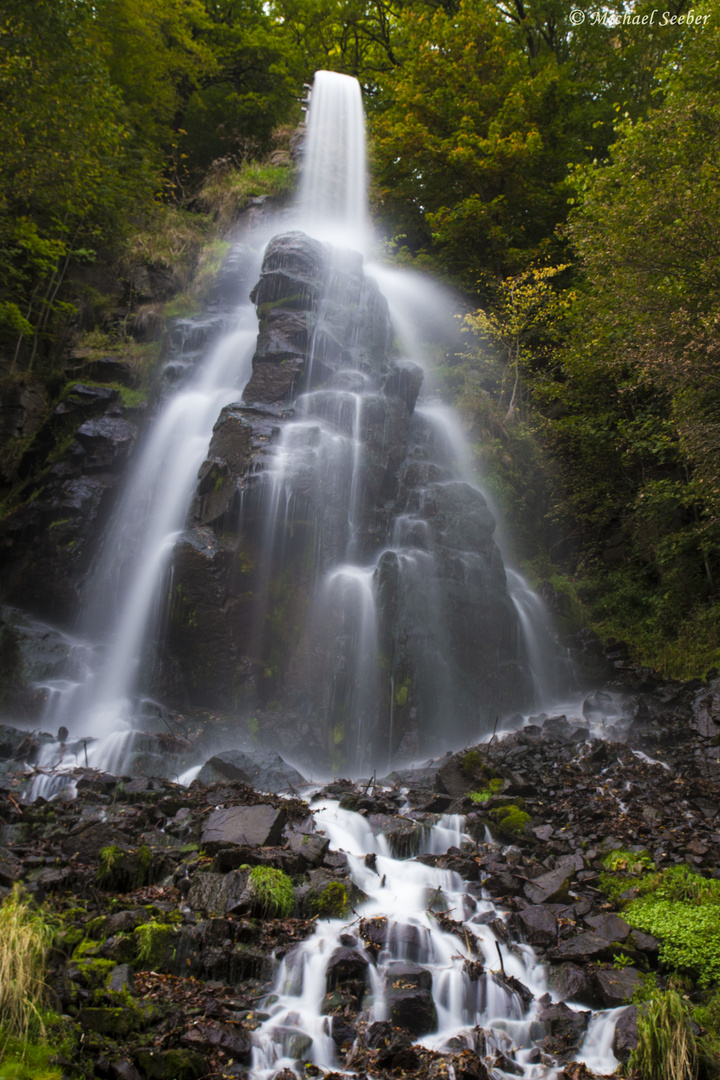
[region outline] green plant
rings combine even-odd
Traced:
[[[269,867],[255,866],[250,873],[249,882],[254,892],[256,905],[265,917],[287,918],[292,912],[295,904],[295,896],[292,880],[282,871]]]
[[[629,1067],[638,1071],[643,1080],[695,1080],[698,1074],[698,1048],[692,1029],[688,1010],[681,996],[672,990],[656,995],[650,1002],[645,1012],[638,1015],[638,1041],[636,1049],[631,1052]]]
[[[615,849],[608,854],[603,861],[603,865],[606,870],[613,872],[624,871],[630,874],[636,874],[646,870],[655,870],[655,865],[646,851],[633,852],[622,849]]]
[[[472,802],[478,804],[486,802],[495,795],[499,794],[503,786],[503,782],[502,778],[493,778],[488,782],[487,786],[480,790],[471,792],[470,791],[469,796]]]
[[[41,1042],[28,1042],[17,1037],[9,1037],[4,1041],[2,1054],[0,1058],[0,1080],[63,1080],[63,1074],[60,1068],[53,1065],[52,1060],[57,1053],[57,1048]]]
[[[623,916],[631,926],[658,937],[661,941],[660,958],[663,964],[677,972],[693,974],[701,987],[707,987],[720,980],[720,881],[703,878],[688,867],[680,865],[658,874],[649,874],[640,880],[637,887],[641,895],[629,902],[623,911]]]
[[[41,1010],[45,989],[46,958],[55,932],[44,911],[32,908],[17,885],[0,908],[0,1020],[5,1038],[14,1037],[25,1040],[34,1035],[44,1035],[44,1026]]]

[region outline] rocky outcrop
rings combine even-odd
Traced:
[[[241,402],[223,409],[201,470],[191,525],[176,549],[167,651],[186,674],[185,691],[192,704],[241,710],[265,740],[275,739],[307,761],[354,765],[391,753],[412,754],[431,747],[438,728],[444,741],[463,738],[529,698],[531,686],[523,661],[516,614],[508,595],[501,557],[493,538],[495,522],[480,492],[456,478],[433,422],[414,410],[424,375],[416,364],[394,357],[387,304],[356,252],[339,251],[295,231],[275,238],[267,247],[260,278],[251,294],[261,318],[252,375]],[[375,573],[361,571],[377,562]]]

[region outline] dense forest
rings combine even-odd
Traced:
[[[165,320],[203,302],[203,287],[226,251],[236,215],[254,195],[288,196],[294,185],[292,147],[305,85],[319,68],[354,74],[362,84],[369,127],[372,207],[385,258],[436,275],[455,290],[462,337],[437,355],[444,393],[463,410],[486,484],[506,513],[519,560],[560,614],[627,642],[635,659],[674,675],[704,675],[720,658],[719,404],[717,376],[720,221],[720,6],[713,0],[692,8],[682,0],[661,11],[646,0],[574,7],[551,0],[54,0],[3,0],[0,27],[0,358],[3,497],[6,514],[31,497],[53,455],[37,434],[67,387],[69,367],[98,356],[123,356],[136,372],[126,399],[146,395]]]

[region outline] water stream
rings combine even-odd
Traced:
[[[486,1062],[494,1080],[520,1074],[528,1080],[555,1080],[563,1071],[553,1056],[538,1049],[545,1031],[539,1019],[539,999],[548,992],[545,968],[528,944],[501,942],[491,925],[504,916],[477,886],[468,885],[457,873],[394,857],[388,839],[358,814],[341,809],[336,801],[316,803],[316,826],[329,837],[332,850],[346,853],[352,879],[367,897],[349,919],[321,919],[314,935],[291,951],[279,965],[272,994],[260,1009],[270,1015],[254,1035],[252,1080],[269,1080],[284,1067],[296,1071],[305,1061],[331,1071],[346,1066],[333,1037],[333,1025],[342,1022],[328,1015],[339,987],[361,996],[360,1006],[369,1026],[376,1021],[406,1022],[421,1045],[437,1050],[475,1049]],[[622,1008],[596,1014],[576,1059],[602,1074],[612,1073],[619,1065],[611,1051],[613,1028]],[[426,834],[420,852],[439,854],[470,839],[463,834],[462,817],[443,817]],[[365,923],[374,921],[375,950],[367,951],[363,938]],[[457,932],[449,932],[441,927],[443,914],[455,920]],[[525,1004],[519,984],[532,994],[532,1003]]]

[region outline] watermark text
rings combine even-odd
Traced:
[[[587,13],[575,7],[570,13],[570,21],[572,25],[578,26],[586,22],[592,25],[603,25],[609,27],[615,27],[623,25],[641,26],[704,26],[710,17],[708,13],[704,14],[696,14],[694,8],[686,13],[678,15],[659,9],[654,9],[650,12],[643,15],[635,14],[628,12],[620,13],[607,11],[595,11]]]

